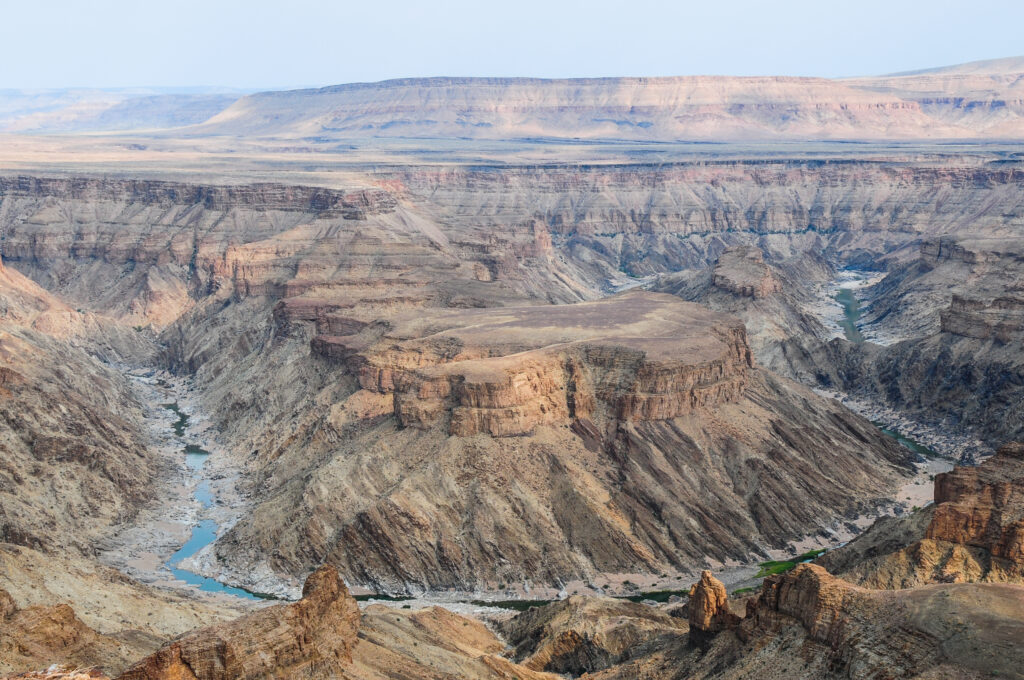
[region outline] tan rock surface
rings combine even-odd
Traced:
[[[586,677],[596,680],[643,678],[650,680],[694,678],[737,679],[746,677],[811,679],[816,678],[941,678],[1024,677],[1021,671],[1022,651],[1016,641],[1024,631],[1024,587],[1002,584],[945,584],[898,591],[869,590],[841,580],[816,565],[800,565],[791,572],[766,578],[758,598],[748,603],[747,616],[734,628],[717,634],[700,647],[689,646],[684,639],[665,643],[626,663]]]
[[[300,602],[266,608],[231,622],[203,629],[173,642],[129,668],[120,678],[127,680],[177,680],[184,677],[202,680],[264,678],[336,678],[342,676],[344,668],[351,664],[360,618],[358,606],[333,568],[324,566],[307,579]]]
[[[573,596],[564,600],[524,612],[499,625],[501,633],[514,648],[512,658],[528,668],[572,675],[598,671],[619,664],[637,654],[640,646],[683,635],[686,630],[685,622],[646,605],[610,598]]]
[[[246,364],[245,373],[216,373],[210,363],[215,392],[249,380],[274,397],[264,404],[225,390],[219,409],[243,442],[261,491],[250,521],[238,525],[217,542],[218,561],[238,575],[275,573],[286,578],[318,560],[337,564],[349,581],[378,589],[491,587],[530,579],[545,584],[608,573],[660,572],[704,563],[704,555],[745,560],[760,545],[818,529],[822,517],[865,509],[898,477],[906,455],[870,425],[806,390],[752,366],[738,322],[666,295],[630,293],[615,298],[571,307],[533,306],[487,310],[428,310],[370,320],[355,335],[317,339],[307,360],[297,347],[320,322],[294,320]],[[280,429],[274,414],[295,413],[295,427]],[[372,395],[392,396],[392,409]]]
[[[99,634],[77,618],[71,607],[65,604],[45,607],[37,606],[20,609],[5,590],[0,589],[0,673],[16,672],[34,668],[47,667],[55,663],[81,667],[101,666],[116,670],[124,666],[138,650],[138,646],[116,638]]]
[[[688,605],[688,617],[691,638],[704,638],[735,626],[739,620],[730,610],[728,600],[728,594],[723,583],[714,577],[710,571],[704,570],[699,581],[691,587]]]
[[[954,582],[997,582],[1024,583],[1024,495],[1024,444],[1012,443],[1001,447],[995,455],[977,467],[956,467],[953,471],[936,476],[935,505],[904,520],[887,522],[871,529],[848,546],[822,557],[821,562],[850,580],[877,588],[907,588],[929,583]]]

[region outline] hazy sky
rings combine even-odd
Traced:
[[[0,0],[0,88],[44,88],[70,86],[228,86],[251,88],[311,86],[402,77],[442,75],[568,77],[632,75],[757,74],[840,76],[882,73],[1024,54],[1024,0],[758,0],[650,1],[573,0],[435,1],[362,0],[358,2],[235,0]]]

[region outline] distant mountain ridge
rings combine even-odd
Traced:
[[[710,76],[579,78],[567,79],[432,77],[334,85],[316,89],[282,90],[248,94],[224,93],[69,96],[34,107],[12,107],[9,93],[0,92],[0,131],[31,132],[165,130],[160,134],[193,137],[223,136],[304,140],[314,144],[369,137],[437,139],[514,139],[534,138],[650,141],[679,141],[1024,139],[1024,56],[881,76],[839,79],[779,76]]]

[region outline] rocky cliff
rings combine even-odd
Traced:
[[[1024,588],[1002,584],[971,584],[945,585],[898,591],[873,591],[845,582],[816,565],[801,565],[789,573],[767,577],[757,597],[747,602],[746,615],[715,633],[702,632],[702,645],[689,644],[695,630],[680,638],[651,640],[638,646],[639,653],[624,663],[587,676],[602,680],[637,678],[668,680],[752,677],[777,678],[938,678],[1023,677],[1020,671],[1021,653],[1014,641],[1024,630]]]
[[[924,421],[940,423],[945,431],[979,439],[994,449],[999,443],[1019,438],[1024,432],[1024,333],[1021,329],[1021,301],[1024,297],[1024,242],[1019,238],[947,238],[923,240],[917,258],[893,268],[885,279],[870,291],[864,322],[884,338],[900,341],[881,348],[870,344],[837,349],[829,361],[834,382],[864,399],[880,402]]]
[[[44,668],[56,663],[80,667],[103,666],[110,668],[123,667],[130,659],[135,649],[114,637],[101,635],[81,621],[67,604],[18,608],[12,597],[4,590],[0,588],[0,674],[34,668]]]
[[[956,582],[999,582],[1024,583],[1024,445],[1013,443],[1001,447],[995,455],[977,467],[957,467],[952,472],[937,475],[935,482],[935,505],[903,519],[880,523],[846,546],[823,557],[821,563],[848,579],[877,588],[904,588],[929,583]]]
[[[352,663],[352,651],[356,643],[360,617],[358,606],[333,568],[326,567],[318,570],[306,580],[300,602],[266,608],[231,622],[201,630],[177,640],[132,666],[119,677],[124,680],[176,680],[181,677],[199,680],[272,678],[344,678],[344,669]]]
[[[92,554],[95,542],[111,525],[131,515],[145,499],[157,465],[145,448],[140,411],[123,376],[91,355],[100,352],[88,339],[103,341],[103,330],[113,327],[70,308],[0,262],[0,447],[5,452],[0,467],[0,541],[29,547]]]
[[[494,311],[420,312],[371,324],[348,336],[316,336],[312,342],[313,353],[341,362],[357,378],[362,389],[393,396],[394,412],[402,426],[429,429],[439,423],[449,435],[466,436],[484,433],[494,437],[530,435],[538,425],[568,424],[575,418],[597,423],[603,431],[624,422],[668,420],[741,398],[752,362],[742,324],[718,317],[701,308],[651,294],[628,293],[615,298],[565,307],[537,306]]]
[[[598,671],[620,664],[638,654],[638,646],[655,640],[665,642],[674,640],[686,632],[685,622],[647,605],[610,598],[573,596],[543,607],[533,608],[499,625],[501,633],[514,648],[510,657],[527,668],[575,676]]]
[[[764,262],[763,254],[759,248],[747,246],[735,248],[725,251],[717,260],[712,271],[712,284],[723,291],[744,297],[763,298],[782,291],[782,284],[772,273],[771,269]]]

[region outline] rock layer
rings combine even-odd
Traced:
[[[633,292],[595,303],[468,310],[429,310],[363,319],[349,336],[312,336],[312,353],[303,360],[297,345],[334,320],[331,313],[297,312],[287,324],[275,326],[245,375],[227,372],[216,382],[231,388],[240,380],[266,386],[270,406],[265,427],[244,420],[265,407],[227,395],[222,407],[246,440],[259,497],[250,522],[239,523],[215,544],[222,575],[267,574],[287,578],[322,560],[338,565],[349,581],[388,591],[454,587],[467,589],[530,581],[547,584],[606,573],[660,572],[701,564],[707,554],[744,559],[766,542],[782,545],[793,536],[821,528],[821,517],[868,511],[903,473],[908,454],[871,425],[830,402],[752,365],[741,323],[666,295]],[[291,429],[273,426],[280,412],[302,414]],[[283,320],[290,301],[276,315]]]
[[[352,663],[352,650],[356,643],[360,617],[358,606],[333,567],[323,567],[310,576],[304,587],[302,600],[297,603],[266,608],[231,622],[204,629],[175,641],[134,665],[119,677],[123,680],[177,680],[181,678],[208,680],[271,678],[344,678],[344,669]]]
[[[394,412],[402,426],[428,429],[440,422],[448,434],[468,437],[482,432],[495,437],[527,435],[542,424],[568,423],[572,418],[604,423],[668,420],[742,398],[752,360],[742,325],[694,306],[650,294],[630,293],[608,300],[565,307],[538,306],[478,312],[421,312],[412,317],[393,318],[350,336],[318,336],[311,341],[314,353],[343,362],[367,391],[394,395]]]
[[[999,582],[1024,583],[1024,444],[1012,443],[1000,448],[995,455],[977,467],[958,466],[951,472],[937,475],[935,481],[935,505],[901,520],[894,520],[875,526],[845,547],[823,557],[821,562],[850,580],[881,588],[904,588],[930,583],[953,582]]]

